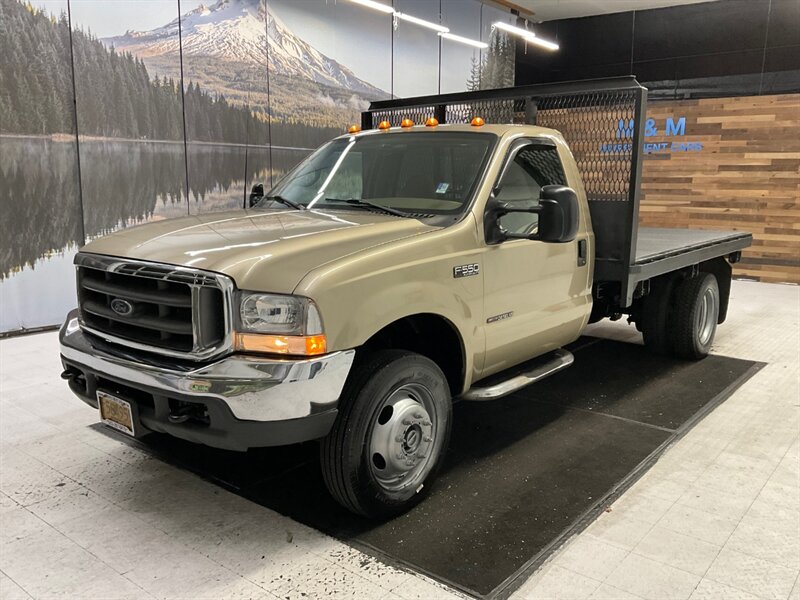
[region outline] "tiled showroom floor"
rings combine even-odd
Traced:
[[[281,598],[435,599],[459,596],[430,581],[382,564],[345,545],[147,455],[96,430],[96,413],[70,395],[61,379],[55,332],[0,341],[0,598]],[[714,352],[769,363],[660,458],[654,467],[586,530],[574,538],[515,593],[514,598],[732,598],[800,599],[800,287],[734,282],[729,320],[719,329]],[[634,328],[621,322],[594,325],[591,334],[639,342]]]

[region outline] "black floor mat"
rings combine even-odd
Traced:
[[[696,363],[651,356],[640,346],[585,337],[572,346],[577,360],[571,368],[509,397],[495,402],[457,404],[448,458],[431,496],[414,510],[390,522],[378,524],[355,517],[339,507],[325,492],[318,464],[316,444],[251,451],[245,454],[215,450],[158,435],[146,437],[143,445],[166,460],[177,463],[260,504],[394,562],[409,566],[476,596],[504,596],[562,540],[608,504],[613,496],[640,476],[664,448],[760,368],[758,363],[714,355]]]

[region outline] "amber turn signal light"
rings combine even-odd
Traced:
[[[235,337],[235,350],[243,352],[251,352],[275,354],[300,355],[310,356],[324,354],[327,348],[325,335],[294,336],[258,334],[236,332]]]
[[[435,117],[431,117],[426,120],[425,125],[428,127],[434,127],[438,126],[439,122]]]
[[[409,128],[414,126],[414,122],[410,119],[408,118],[404,118],[401,122],[401,127],[404,128]]]
[[[391,125],[389,121],[387,120],[383,120],[385,121],[381,121],[378,125],[378,129],[381,130],[385,130],[383,131],[390,129]]]
[[[476,116],[471,121],[471,125],[477,127],[479,127],[485,125],[485,121],[482,117]]]
[[[355,134],[361,131],[361,127],[359,125],[356,124],[352,125],[348,128],[348,133],[351,134]]]

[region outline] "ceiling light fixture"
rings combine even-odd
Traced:
[[[550,50],[558,50],[560,45],[537,37],[534,32],[522,28],[516,27],[501,21],[497,22],[493,23],[492,27],[520,36],[527,42],[531,43]]]
[[[433,30],[442,33],[448,33],[450,28],[428,21],[424,20],[414,16],[395,11],[394,14],[395,17]]]
[[[373,0],[350,0],[351,2],[389,14],[394,14],[394,8]]]
[[[488,48],[488,44],[484,42],[468,38],[447,32],[437,34],[443,38],[483,49]]]

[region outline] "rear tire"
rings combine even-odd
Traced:
[[[674,307],[669,326],[672,349],[675,356],[686,359],[697,360],[707,356],[713,342],[719,317],[720,299],[719,287],[715,275],[708,273],[701,273],[696,276],[684,280],[675,288]]]
[[[330,493],[339,503],[352,512],[371,518],[386,518],[406,511],[419,502],[430,490],[448,444],[452,418],[452,403],[447,380],[439,367],[425,356],[401,350],[381,350],[356,365],[343,390],[337,418],[329,434],[321,443],[321,462],[323,478]]]
[[[663,355],[669,354],[672,350],[672,345],[670,337],[670,319],[672,307],[673,292],[675,288],[675,278],[660,278],[652,281],[649,294],[643,300],[641,329],[646,348],[654,354]]]

